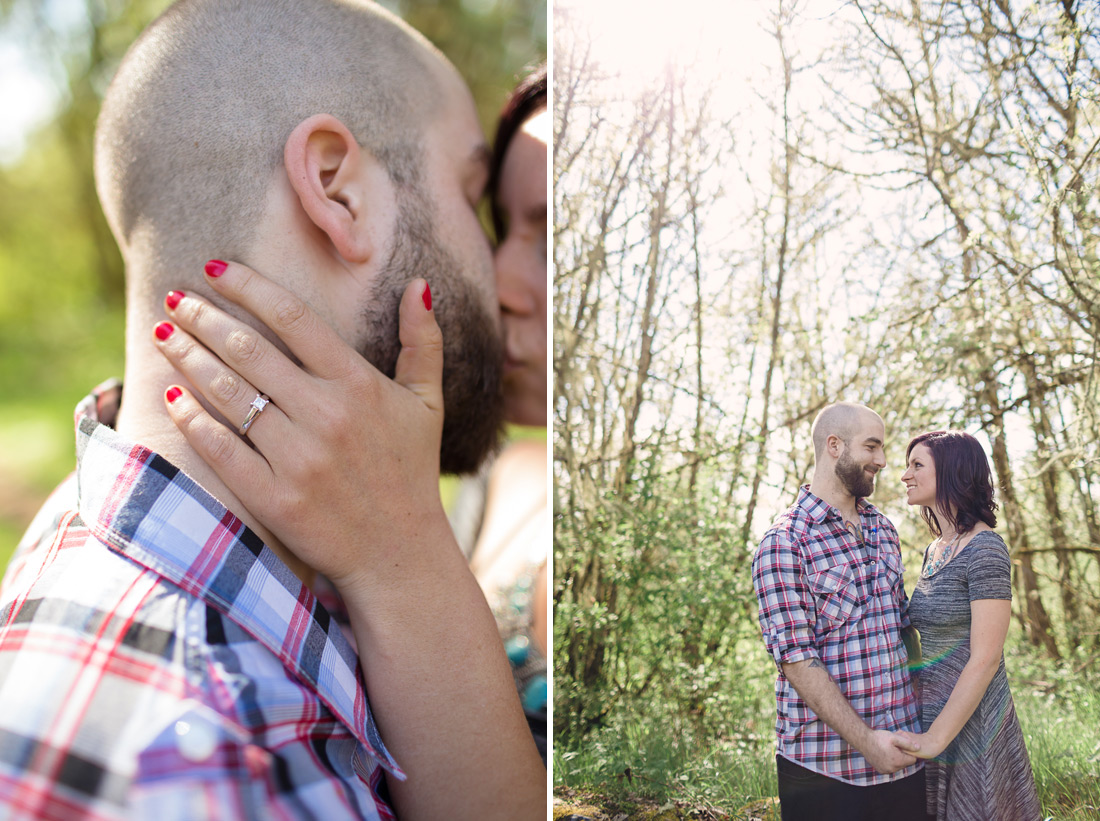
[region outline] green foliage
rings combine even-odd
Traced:
[[[776,794],[774,759],[763,749],[755,751],[755,755],[747,756],[738,751],[711,744],[695,746],[665,734],[667,728],[654,726],[647,720],[620,731],[621,735],[592,741],[592,750],[581,753],[566,752],[555,757],[554,780],[559,786],[599,787],[600,792],[615,796],[626,791],[657,800],[682,800],[694,803],[702,801],[715,806],[729,808]]]
[[[23,534],[23,528],[17,525],[14,525],[5,519],[0,518],[0,567],[6,567],[19,541]]]
[[[748,553],[719,508],[702,508],[658,479],[646,478],[633,487],[629,505],[605,495],[593,522],[560,523],[554,547],[561,557],[582,550],[593,559],[585,568],[558,560],[555,566],[564,570],[555,613],[556,735],[566,740],[580,738],[594,728],[606,726],[609,714],[618,705],[652,698],[675,706],[676,713],[687,716],[701,728],[720,733],[728,729],[722,721],[730,703],[741,696],[729,692],[730,666],[756,627],[743,616],[751,611],[754,601],[750,579],[743,571]]]
[[[547,37],[546,29],[547,9],[545,0],[438,0],[429,4],[412,0],[398,0],[385,4],[424,35],[452,61],[469,84],[479,111],[482,124],[491,140],[502,105],[517,82],[532,68],[546,59]]]
[[[744,670],[744,675],[725,682],[726,690],[753,691],[753,695],[727,710],[726,718],[741,726],[739,732],[718,735],[679,713],[677,707],[656,697],[623,709],[577,747],[555,746],[553,782],[560,786],[597,788],[600,792],[615,795],[629,791],[661,801],[674,799],[726,808],[727,813],[735,807],[776,794],[773,734],[774,708],[771,704],[771,677],[766,669]],[[758,707],[763,700],[768,707]]]
[[[1093,658],[1075,658],[1056,665],[1038,655],[1021,640],[1006,651],[1006,661],[1016,709],[1023,731],[1044,812],[1066,819],[1095,818],[1100,810],[1100,677]]]

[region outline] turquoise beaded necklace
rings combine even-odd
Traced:
[[[954,554],[965,532],[956,532],[955,538],[943,549],[938,560],[930,561],[926,566],[924,574],[927,577],[932,576],[948,562]]]

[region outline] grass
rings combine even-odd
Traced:
[[[24,528],[5,519],[0,519],[0,576],[2,576],[3,572],[11,558],[16,546],[24,531]]]
[[[757,818],[764,801],[777,795],[772,728],[774,709],[770,701],[772,674],[767,668],[748,676],[743,668],[732,687],[745,696],[734,703],[746,712],[728,717],[727,725],[742,730],[725,736],[708,736],[688,723],[663,715],[659,705],[638,705],[630,715],[622,713],[607,727],[586,739],[577,749],[556,748],[552,771],[558,795],[578,793],[593,801],[602,796],[612,809],[632,800],[658,805],[674,803],[691,808],[695,818]],[[1025,737],[1045,818],[1079,821],[1100,818],[1100,690],[1096,674],[1083,673],[1085,658],[1073,658],[1057,666],[1038,657],[1021,639],[1015,625],[1006,652],[1013,696]],[[767,708],[753,708],[762,689],[768,692]]]
[[[61,306],[50,317],[21,316],[0,324],[0,573],[7,564],[10,554],[39,506],[56,484],[73,469],[75,461],[72,413],[76,403],[98,383],[111,376],[122,376],[122,310],[89,304],[82,310]]]
[[[647,805],[666,807],[673,805],[689,808],[694,817],[750,818],[749,808],[756,807],[776,793],[774,754],[770,744],[750,744],[729,740],[706,741],[672,727],[648,725],[641,722],[604,734],[583,751],[556,751],[553,764],[555,783],[562,787],[579,789],[608,808],[633,817],[627,808]]]
[[[665,713],[658,707],[614,720],[609,726],[589,737],[578,750],[555,749],[553,764],[554,784],[562,787],[594,791],[613,800],[648,800],[660,804],[679,802],[702,812],[748,817],[741,809],[776,795],[773,735],[774,710],[769,699],[751,697],[771,692],[770,672],[765,667],[760,675],[739,677],[736,688],[744,696],[735,703],[748,711],[729,724],[737,731],[711,738],[690,723]]]
[[[1072,673],[1081,663],[1073,658],[1063,667],[1056,668],[1037,659],[1028,651],[1018,648],[1008,661],[1014,701],[1024,734],[1044,813],[1057,819],[1100,819],[1100,688],[1096,677]]]

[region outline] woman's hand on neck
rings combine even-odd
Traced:
[[[128,350],[122,404],[115,425],[116,430],[128,439],[155,452],[186,473],[256,533],[272,551],[283,562],[309,587],[314,583],[315,572],[293,554],[266,528],[252,515],[221,480],[216,473],[191,447],[165,409],[163,396],[166,389],[173,384],[187,384],[186,380],[150,345],[148,357]]]

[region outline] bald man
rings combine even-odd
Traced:
[[[214,254],[245,261],[303,300],[347,342],[391,377],[398,357],[398,306],[413,277],[427,278],[445,343],[443,470],[470,471],[494,447],[501,420],[501,346],[490,248],[475,211],[488,173],[486,148],[469,91],[452,66],[423,37],[386,12],[362,0],[180,0],[147,29],[126,55],[105,97],[96,133],[95,171],[101,202],[126,263],[127,303],[125,398],[116,384],[99,388],[77,408],[77,472],[52,497],[21,543],[0,591],[0,816],[64,818],[393,818],[393,803],[405,818],[531,818],[545,812],[545,772],[528,731],[488,607],[472,641],[462,612],[443,614],[436,632],[475,655],[442,669],[484,664],[485,680],[502,681],[509,709],[484,709],[497,702],[482,690],[456,708],[449,696],[463,675],[401,676],[409,649],[398,630],[378,630],[343,590],[328,588],[248,511],[190,446],[166,413],[165,391],[184,378],[155,347],[153,334],[168,291],[181,286],[231,310],[205,279],[227,272]],[[423,614],[446,598],[408,596],[407,606]],[[232,429],[256,416],[243,396]],[[463,743],[440,743],[442,723]]]
[[[865,499],[873,493],[876,475],[885,465],[885,426],[879,414],[864,406],[842,402],[825,407],[812,424],[815,464],[811,485],[802,487],[796,501],[768,530],[753,560],[753,578],[765,643],[777,666],[777,766],[782,818],[821,821],[829,819],[926,819],[923,766],[898,732],[920,727],[902,630],[910,626],[898,537],[893,525]]]

